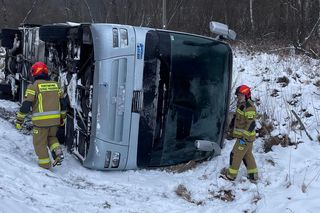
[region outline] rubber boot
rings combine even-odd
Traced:
[[[64,157],[61,147],[58,147],[52,151],[52,156],[54,160],[53,165],[53,167],[57,165],[61,165],[62,160],[63,162]]]

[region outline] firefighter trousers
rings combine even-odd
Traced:
[[[237,175],[242,161],[243,161],[247,169],[248,176],[253,175],[257,177],[258,173],[257,167],[253,153],[252,155],[253,142],[246,142],[245,144],[241,145],[240,143],[240,139],[237,139],[236,143],[234,145],[233,149],[230,154],[230,166],[228,170],[228,176],[233,179],[235,179]]]
[[[58,126],[48,127],[38,127],[34,126],[33,131],[33,143],[36,155],[38,156],[38,162],[39,166],[46,169],[50,169],[51,165],[50,156],[49,158],[48,147],[51,152],[57,149],[61,149],[61,147],[58,140],[56,136],[56,134],[58,130]]]

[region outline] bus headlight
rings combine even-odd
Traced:
[[[112,153],[111,164],[111,168],[118,168],[120,160],[120,153],[118,152],[114,152]]]

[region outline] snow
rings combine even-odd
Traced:
[[[260,180],[256,185],[246,180],[246,169],[242,164],[237,180],[233,183],[219,178],[219,173],[222,168],[228,165],[230,152],[235,140],[227,141],[219,156],[198,165],[193,169],[180,173],[165,171],[159,169],[147,170],[136,170],[113,172],[105,172],[86,169],[72,156],[65,151],[65,158],[63,165],[48,171],[38,167],[32,144],[32,136],[23,135],[5,120],[0,119],[0,213],[23,212],[157,212],[272,212],[278,213],[289,212],[319,212],[320,195],[320,144],[317,138],[319,134],[319,121],[320,90],[313,84],[320,78],[318,72],[320,65],[319,61],[296,56],[282,57],[277,55],[260,53],[249,54],[236,49],[234,61],[234,90],[237,85],[246,84],[253,87],[253,96],[259,104],[258,113],[266,113],[276,127],[271,135],[284,137],[288,133],[292,142],[301,142],[295,146],[273,146],[271,151],[266,154],[263,150],[264,139],[258,138],[254,143],[254,153],[259,170]],[[290,110],[295,111],[299,116],[314,140],[310,140],[303,131],[299,129],[299,125],[291,127],[295,119]],[[218,198],[221,190],[230,190],[235,196],[234,201],[224,201]],[[189,201],[176,194],[176,190],[181,183],[190,193],[191,197]],[[8,110],[14,111],[18,108],[18,104],[8,101],[0,100],[0,107],[4,107]],[[276,79],[284,76],[289,79],[289,84],[284,88]],[[277,97],[270,96],[274,88],[279,90]],[[298,101],[295,105],[289,104],[294,100]],[[307,118],[305,111],[313,115]],[[298,93],[302,95],[296,97]]]
[[[6,48],[0,47],[0,82],[4,79],[5,75],[4,77],[4,73],[3,71],[5,67],[5,57],[4,57],[6,52],[5,49]]]
[[[78,106],[77,105],[76,95],[77,79],[77,75],[75,74],[73,74],[69,84],[67,88],[68,98],[69,96],[70,106],[73,108],[77,109],[80,107]],[[66,81],[68,81],[64,79],[64,83]]]

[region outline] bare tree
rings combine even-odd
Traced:
[[[177,1],[171,11],[169,11],[170,17],[167,23],[167,25],[171,25],[170,24],[177,13],[179,9],[184,1],[185,0],[180,0],[178,1]]]
[[[164,24],[169,29],[201,34],[206,35],[210,35],[208,27],[208,23],[213,20],[226,23],[237,32],[239,39],[246,42],[255,42],[255,44],[273,43],[277,42],[282,45],[294,45],[298,50],[306,52],[314,57],[320,54],[320,0],[251,0],[247,1],[231,0],[165,0],[161,1],[157,0],[68,0],[0,0],[0,11],[2,19],[0,19],[0,27],[9,26],[17,26],[22,22],[26,22],[40,24],[69,21],[80,22],[105,22],[162,28]],[[162,8],[166,7],[166,14],[162,16]],[[166,17],[165,21],[162,19]]]
[[[1,0],[2,5],[1,9],[3,13],[3,17],[2,15],[4,24],[6,26],[8,22],[7,17],[7,10],[5,0]]]
[[[88,10],[91,20],[92,23],[96,22],[94,20],[94,18],[92,14],[91,9],[87,1],[88,0],[83,0]]]
[[[318,0],[318,17],[320,17],[320,0]],[[320,37],[320,25],[318,25],[318,37]]]
[[[23,23],[24,24],[32,12],[36,5],[38,1],[39,0],[34,0],[31,8],[27,13],[25,17],[24,18],[21,23]]]
[[[254,0],[249,0],[250,4],[250,16],[251,28],[253,39],[255,36],[255,28],[254,24],[253,11],[253,4]]]

